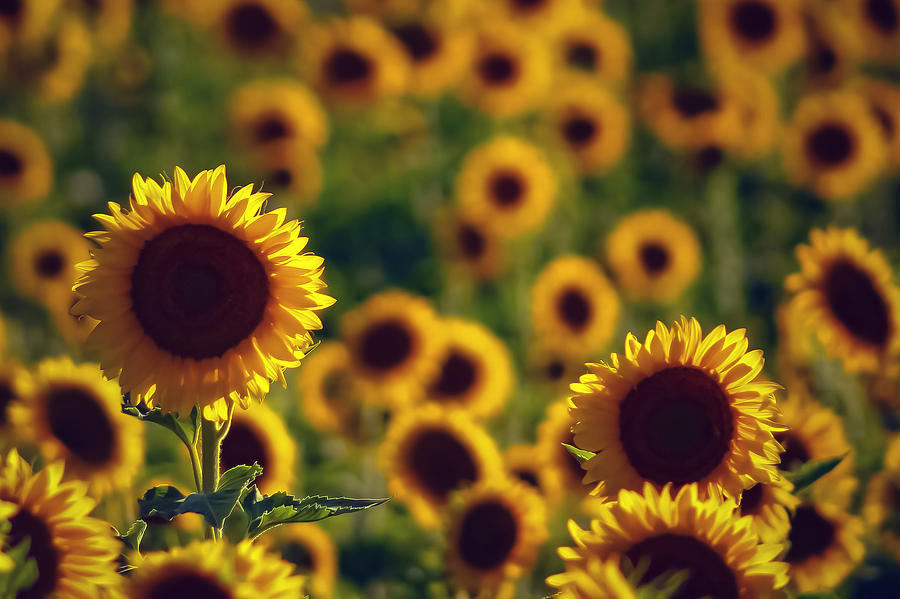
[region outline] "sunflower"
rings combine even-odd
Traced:
[[[581,0],[499,0],[491,3],[485,3],[485,9],[481,19],[490,20],[508,20],[526,29],[552,35],[556,32],[566,23],[581,15],[582,11]]]
[[[446,562],[454,587],[482,594],[498,589],[506,580],[519,578],[528,572],[536,560],[538,548],[547,537],[546,516],[543,502],[537,493],[522,483],[506,479],[498,476],[457,492],[451,498],[447,516],[448,544]]]
[[[263,469],[263,473],[254,481],[263,494],[273,494],[280,491],[289,491],[293,482],[295,457],[297,452],[296,445],[280,416],[265,405],[261,404],[242,411],[235,412],[226,436],[222,441],[220,471],[223,472],[235,466],[257,462]]]
[[[780,378],[786,381],[788,388],[793,388],[792,381],[799,384],[808,379],[815,352],[813,331],[808,326],[800,312],[797,302],[786,301],[776,308],[776,323],[778,331],[778,367]]]
[[[900,0],[843,0],[842,4],[856,26],[858,31],[857,35],[865,40],[864,49],[869,58],[884,60],[896,59],[900,54]]]
[[[129,210],[125,213],[117,203],[109,203],[112,214],[95,216],[107,230],[87,234],[102,246],[94,251],[74,289],[82,296],[72,312],[100,320],[87,342],[96,346],[106,375],[119,378],[123,391],[165,411],[186,414],[197,404],[207,419],[225,419],[232,404],[248,407],[250,397],[259,398],[266,394],[270,380],[284,381],[283,368],[297,366],[312,341],[310,331],[322,328],[316,312],[332,304],[334,299],[320,292],[323,259],[310,253],[300,254],[309,239],[300,236],[299,221],[285,221],[285,209],[261,212],[268,193],[253,193],[250,184],[228,197],[224,165],[213,171],[203,171],[192,180],[176,166],[174,183],[159,184],[135,174]]]
[[[600,83],[581,75],[560,79],[559,89],[548,102],[547,117],[551,129],[559,144],[566,149],[574,160],[580,172],[590,174],[602,174],[619,163],[629,146],[631,134],[629,111]]]
[[[631,44],[627,30],[619,23],[600,10],[585,7],[573,13],[558,30],[551,41],[551,48],[558,69],[574,70],[586,73],[602,82],[613,86],[623,84],[629,77],[631,72],[632,54]]]
[[[793,485],[785,479],[772,483],[758,483],[742,492],[740,500],[740,504],[736,509],[736,516],[750,516],[757,534],[763,542],[781,542],[786,539],[790,526],[789,516],[800,502],[792,493]]]
[[[571,430],[571,421],[569,417],[566,401],[557,401],[548,406],[545,419],[537,428],[537,443],[540,486],[545,492],[549,501],[555,504],[570,498],[578,500],[586,498],[590,489],[583,481],[586,473],[578,461],[562,444],[574,445],[574,436]]]
[[[69,357],[43,360],[32,373],[21,372],[14,382],[16,401],[9,406],[9,419],[18,436],[37,446],[46,460],[61,460],[65,463],[67,477],[87,482],[92,495],[99,497],[111,490],[128,487],[143,463],[144,427],[139,421],[121,414],[121,394],[117,383],[105,379],[96,364],[74,364]]]
[[[701,249],[696,235],[692,228],[665,209],[637,211],[621,219],[606,239],[606,254],[621,286],[633,299],[666,302],[675,301],[696,278],[701,268]]]
[[[301,69],[306,77],[327,100],[342,103],[369,104],[386,97],[396,96],[406,91],[409,75],[409,63],[402,45],[393,36],[374,20],[357,15],[348,19],[336,19],[311,27],[306,33],[301,45]]]
[[[5,356],[0,363],[0,437],[9,438],[13,432],[10,428],[10,417],[9,408],[18,398],[14,382],[24,373],[22,366],[18,362]]]
[[[88,516],[96,502],[85,495],[84,483],[74,481],[62,483],[64,465],[60,462],[51,463],[38,473],[34,473],[31,466],[13,450],[0,462],[0,500],[14,504],[18,510],[10,520],[11,527],[7,534],[6,545],[12,548],[26,539],[31,539],[27,556],[35,560],[39,572],[37,579],[29,589],[21,591],[16,595],[17,599],[34,599],[53,596],[63,599],[77,599],[100,596],[102,590],[112,588],[118,581],[114,561],[119,554],[120,543],[113,537],[109,523]]]
[[[53,165],[43,141],[33,130],[15,121],[0,119],[0,198],[0,208],[7,208],[14,205],[43,199],[50,190],[53,177]]]
[[[852,21],[846,18],[845,12],[835,3],[816,2],[806,12],[805,19],[808,41],[808,49],[806,59],[806,73],[812,84],[823,87],[839,87],[846,82],[857,69],[863,50],[864,43]]]
[[[458,409],[444,407],[431,404],[419,406],[414,409],[399,411],[391,422],[378,454],[380,468],[386,475],[390,493],[407,504],[422,526],[433,527],[438,525],[441,513],[452,491],[485,480],[502,472],[501,456],[493,440],[484,428]]]
[[[860,91],[868,103],[879,124],[888,148],[888,161],[893,170],[900,168],[900,86],[875,79],[863,79],[860,83]]]
[[[779,71],[799,60],[805,49],[802,8],[803,0],[702,0],[699,7],[699,25],[701,42],[707,58],[713,62],[744,63],[771,72]]]
[[[77,276],[76,264],[88,259],[91,245],[85,240],[81,231],[62,221],[50,220],[35,222],[20,232],[11,240],[9,249],[11,274],[13,284],[21,294],[42,302],[49,303],[59,295],[70,290]]]
[[[513,388],[513,369],[511,356],[505,344],[487,328],[477,322],[458,318],[449,318],[443,321],[445,344],[438,361],[439,367],[426,386],[426,398],[437,403],[462,407],[472,418],[487,418],[502,410]]]
[[[538,147],[523,139],[502,134],[470,150],[466,156],[455,183],[455,192],[457,203],[465,215],[483,226],[493,234],[509,237],[521,235],[539,228],[545,221],[556,201],[557,185],[555,174]]]
[[[578,356],[573,356],[566,343],[558,339],[546,338],[532,345],[528,360],[529,365],[527,372],[541,385],[551,391],[551,395],[560,395],[568,392],[570,382],[577,379],[584,370],[584,360]]]
[[[515,445],[506,449],[503,454],[504,465],[509,477],[521,482],[543,494],[540,482],[540,452],[538,447],[533,445]]]
[[[850,91],[816,92],[801,99],[785,132],[782,150],[784,165],[788,178],[796,184],[808,186],[825,200],[843,200],[851,198],[860,192],[879,175],[885,164],[886,146],[878,120],[862,97]]]
[[[351,439],[359,439],[361,431],[361,408],[360,395],[349,352],[346,346],[339,342],[326,342],[317,346],[316,350],[310,355],[298,373],[298,391],[301,399],[303,413],[307,421],[319,432],[338,433]]]
[[[359,14],[371,16],[383,21],[394,21],[413,18],[423,12],[426,0],[343,0],[346,10],[352,14]]]
[[[626,338],[624,355],[613,354],[609,363],[588,364],[589,373],[573,384],[570,415],[577,447],[599,453],[582,465],[588,472],[584,482],[600,481],[594,494],[612,496],[620,489],[639,489],[648,481],[660,487],[672,483],[676,488],[696,482],[701,496],[721,494],[734,498],[755,483],[772,483],[780,478],[777,468],[779,446],[772,433],[783,428],[774,421],[777,411],[773,393],[778,386],[760,376],[764,363],[761,350],[749,351],[744,328],[727,333],[721,324],[705,337],[697,320],[683,317],[670,328],[659,322],[642,343],[630,332]]]
[[[403,47],[411,66],[409,88],[411,93],[424,96],[435,96],[459,82],[471,60],[474,43],[474,37],[467,28],[443,24],[437,19],[420,18],[403,20],[390,26],[390,31]]]
[[[779,96],[770,78],[759,72],[749,68],[743,68],[737,63],[721,70],[716,75],[717,84],[726,98],[735,105],[738,115],[738,134],[724,145],[724,149],[741,160],[756,160],[768,154],[776,145],[781,133],[781,114]]]
[[[585,355],[602,347],[609,341],[618,323],[620,307],[619,300],[611,284],[596,263],[590,259],[573,255],[564,255],[555,259],[543,268],[532,287],[531,296],[531,314],[532,326],[541,338],[555,338],[570,355]]]
[[[57,11],[60,0],[33,0],[26,2],[9,2],[0,13],[0,54],[12,44],[27,45],[43,38]]]
[[[337,576],[337,551],[329,534],[315,523],[299,523],[288,526],[279,527],[275,534],[265,536],[266,540],[281,557],[285,561],[293,564],[296,573],[307,578],[307,585],[312,599],[332,599],[334,592],[335,581]]]
[[[264,79],[245,84],[233,92],[229,104],[230,125],[241,145],[253,149],[259,149],[276,142],[294,139],[300,139],[317,148],[322,146],[327,141],[329,134],[328,117],[318,98],[302,83],[285,79]]]
[[[371,297],[361,306],[345,314],[341,324],[342,338],[349,350],[354,373],[364,388],[364,398],[375,403],[399,405],[421,395],[423,386],[437,369],[442,336],[437,316],[427,299],[402,291],[388,291]]]
[[[791,528],[788,538],[790,548],[783,558],[789,564],[791,581],[801,593],[827,590],[833,588],[846,578],[864,557],[865,547],[862,541],[863,525],[860,519],[829,503],[807,501],[797,506],[791,518]]]
[[[99,321],[88,316],[72,314],[71,310],[80,297],[70,289],[60,289],[58,294],[48,297],[47,306],[56,329],[65,342],[73,351],[77,352],[83,349],[87,339]]]
[[[608,558],[602,558],[591,556],[586,558],[580,568],[573,571],[561,573],[547,579],[548,584],[560,589],[559,599],[638,599],[638,595],[623,574],[616,557]]]
[[[450,280],[461,278],[492,279],[497,276],[505,265],[504,247],[500,238],[487,226],[471,216],[463,214],[456,210],[447,210],[438,213],[434,221],[434,235],[451,269]]]
[[[250,58],[283,57],[291,50],[296,32],[309,11],[305,3],[300,0],[225,0],[207,4],[211,12],[208,16],[218,35],[227,47],[237,54]]]
[[[543,39],[512,23],[501,20],[487,20],[477,32],[472,62],[462,84],[461,97],[465,102],[494,117],[508,117],[517,116],[539,107],[546,98],[552,78],[552,66],[550,54]]]
[[[91,36],[95,44],[102,50],[116,50],[127,38],[130,33],[134,8],[134,0],[68,0],[67,5],[85,20],[90,30]]]
[[[694,484],[683,486],[675,495],[669,483],[659,492],[651,483],[645,483],[642,493],[620,489],[616,501],[599,505],[600,515],[591,521],[590,530],[583,530],[570,520],[569,528],[577,547],[561,547],[558,552],[565,562],[567,574],[548,577],[547,583],[558,588],[571,583],[574,573],[583,572],[592,559],[615,559],[624,568],[626,561],[635,566],[649,560],[649,565],[639,582],[647,583],[668,572],[685,571],[687,578],[675,596],[679,598],[710,597],[759,598],[781,596],[777,591],[788,583],[787,565],[773,560],[782,550],[781,544],[760,544],[749,518],[734,518],[733,504],[714,495],[704,499]]]
[[[304,578],[293,574],[293,565],[266,553],[262,545],[246,541],[236,545],[213,541],[198,542],[182,547],[177,547],[165,552],[151,552],[144,555],[124,583],[124,594],[130,599],[151,599],[181,595],[195,597],[213,597],[217,599],[293,599],[303,595]]]
[[[803,318],[802,325],[815,332],[828,353],[843,360],[845,368],[850,371],[878,371],[888,358],[900,352],[900,290],[893,282],[891,267],[880,250],[869,248],[868,242],[852,229],[829,228],[824,231],[815,228],[810,234],[810,245],[799,245],[796,251],[801,267],[801,272],[789,275],[785,283],[786,289],[794,294],[792,300],[797,315]]]
[[[882,471],[875,474],[870,480],[866,492],[862,511],[862,515],[867,525],[874,529],[878,529],[883,526],[892,532],[896,532],[896,515],[900,510],[900,477],[896,471]]]
[[[268,145],[256,154],[256,161],[260,172],[264,173],[264,184],[275,190],[281,198],[295,199],[301,206],[314,204],[320,194],[323,183],[323,168],[316,152],[309,144],[299,139],[276,142]]]

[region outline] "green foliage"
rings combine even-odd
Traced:
[[[136,520],[124,534],[120,534],[119,531],[113,528],[115,534],[125,546],[134,551],[140,551],[140,544],[144,534],[147,529],[147,523],[143,520]]]
[[[594,457],[596,453],[580,449],[569,444],[562,443],[563,447],[574,457],[580,462],[578,463],[583,463],[588,460]]]
[[[808,487],[830,472],[847,456],[846,452],[844,455],[833,458],[818,460],[812,460],[803,464],[795,470],[785,475],[795,485],[795,493],[799,492]]]
[[[21,590],[30,588],[38,579],[38,571],[36,561],[28,556],[28,552],[30,545],[30,539],[26,538],[16,546],[5,551],[5,555],[9,557],[13,563],[11,569],[5,572],[0,572],[0,599],[14,599]]]
[[[194,445],[197,438],[199,427],[199,414],[198,409],[194,407],[187,418],[180,418],[174,413],[163,414],[160,408],[156,407],[151,409],[142,403],[135,405],[131,404],[127,395],[123,400],[121,409],[124,414],[137,418],[142,421],[157,424],[172,431],[188,447]]]

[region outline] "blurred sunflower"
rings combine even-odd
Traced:
[[[523,484],[497,476],[460,491],[451,497],[447,518],[448,542],[446,564],[455,587],[467,590],[473,594],[486,594],[499,588],[505,581],[520,578],[530,570],[536,560],[538,548],[547,537],[546,516],[543,502],[536,492]]]
[[[619,565],[619,560],[618,556],[604,558],[589,556],[583,562],[578,569],[557,574],[547,579],[547,584],[560,590],[559,599],[640,599],[635,590],[624,576]]]
[[[829,590],[840,584],[863,559],[865,552],[865,547],[862,540],[863,526],[861,519],[833,505],[826,503],[805,501],[796,508],[791,518],[791,527],[788,539],[790,548],[783,558],[790,568],[790,577],[793,584],[802,593]]]
[[[411,67],[410,74],[409,91],[413,94],[425,96],[436,96],[459,82],[470,62],[475,39],[467,28],[449,26],[436,20],[421,17],[416,20],[412,19],[400,21],[390,26],[389,30],[402,46],[408,58]]]
[[[6,352],[7,348],[7,329],[5,321],[1,312],[0,314],[0,357],[4,356]]]
[[[134,9],[134,0],[66,0],[67,8],[80,16],[88,26],[94,43],[101,50],[115,50],[128,38],[131,28]]]
[[[892,84],[885,81],[867,78],[859,81],[860,91],[868,103],[881,128],[886,143],[888,147],[888,161],[891,168],[896,171],[900,166],[900,85]]]
[[[717,83],[722,92],[736,107],[738,114],[738,134],[723,148],[741,160],[756,160],[771,152],[780,138],[781,130],[781,112],[779,96],[770,78],[760,72],[734,64],[727,69],[723,69],[717,73]]]
[[[314,149],[307,143],[300,139],[273,142],[257,152],[255,158],[260,172],[264,174],[264,184],[277,193],[279,197],[288,202],[294,200],[293,204],[303,206],[314,204],[318,198],[323,184],[323,167]]]
[[[235,136],[243,147],[259,150],[273,143],[294,139],[301,139],[315,148],[323,146],[329,137],[329,126],[328,117],[318,98],[302,83],[286,79],[263,79],[244,84],[232,93],[229,103],[229,120]]]
[[[770,483],[758,483],[742,492],[739,505],[736,510],[736,515],[742,517],[748,516],[752,518],[754,529],[761,540],[770,543],[782,542],[786,539],[790,526],[790,515],[800,502],[792,493],[793,485],[785,479]]]
[[[894,283],[892,269],[881,250],[870,249],[868,242],[852,229],[829,228],[824,231],[815,228],[810,234],[810,245],[799,245],[795,250],[801,266],[801,272],[789,275],[785,282],[786,289],[793,294],[796,314],[802,317],[804,326],[815,333],[830,355],[840,358],[848,371],[879,371],[886,360],[900,352],[900,291]]]
[[[253,193],[249,184],[228,197],[224,165],[213,171],[202,171],[192,180],[177,166],[173,183],[160,184],[134,174],[132,199],[127,213],[117,203],[109,203],[111,214],[95,216],[107,229],[87,234],[102,246],[92,251],[93,259],[83,264],[84,273],[74,287],[82,297],[72,310],[75,315],[88,315],[100,321],[87,340],[97,348],[105,374],[118,378],[123,391],[167,412],[189,413],[194,404],[201,408],[204,418],[224,420],[235,403],[247,408],[251,399],[264,396],[272,379],[284,383],[283,368],[296,367],[312,342],[311,331],[322,328],[317,312],[335,301],[322,293],[322,258],[302,251],[309,239],[300,236],[299,221],[285,221],[286,210],[261,211],[269,193]]]
[[[590,259],[573,255],[564,255],[553,259],[538,275],[531,292],[531,323],[540,338],[554,338],[570,355],[586,355],[601,348],[610,340],[618,324],[620,308],[619,300],[613,287],[596,263]]]
[[[582,465],[588,472],[584,482],[599,482],[594,494],[611,497],[620,489],[640,489],[648,481],[660,487],[670,483],[676,488],[696,482],[701,496],[722,494],[735,498],[756,482],[771,483],[781,478],[777,470],[779,446],[771,434],[783,428],[773,420],[777,414],[773,393],[778,386],[761,376],[764,361],[761,350],[749,351],[745,328],[727,333],[723,324],[704,337],[698,321],[683,317],[670,328],[659,322],[642,343],[630,332],[626,338],[624,355],[612,354],[610,363],[588,364],[589,372],[572,385],[571,412],[576,447],[598,453]]]
[[[364,400],[385,405],[401,405],[421,395],[427,382],[438,367],[438,356],[442,346],[442,332],[439,327],[439,320],[427,299],[402,291],[389,291],[371,297],[362,305],[344,315],[341,324],[341,335],[350,353],[354,374],[363,386]]]
[[[15,121],[0,119],[0,190],[2,198],[0,207],[6,209],[15,205],[43,199],[51,189],[53,177],[53,164],[43,141],[33,130]]]
[[[20,438],[37,446],[46,461],[62,460],[65,464],[67,478],[86,482],[92,496],[99,497],[113,490],[128,487],[142,466],[144,450],[144,428],[140,422],[121,413],[121,393],[117,384],[104,378],[97,364],[74,364],[69,357],[43,360],[31,374],[21,370],[14,382],[16,400],[10,404],[8,412],[10,423]]]
[[[505,259],[502,242],[488,227],[475,219],[456,210],[447,210],[438,214],[434,221],[434,235],[450,267],[449,275],[452,281],[461,278],[492,279],[505,267]]]
[[[863,98],[850,91],[812,93],[801,99],[785,131],[782,151],[785,171],[793,183],[809,187],[826,200],[847,200],[864,190],[882,171],[886,157],[886,144],[878,121]]]
[[[699,7],[699,30],[702,46],[707,58],[714,62],[750,64],[766,71],[775,72],[780,71],[800,59],[805,49],[802,8],[803,0],[702,0]]]
[[[628,32],[623,26],[600,10],[585,7],[580,10],[571,12],[571,17],[565,21],[554,35],[551,46],[557,68],[570,69],[586,73],[611,86],[623,84],[631,74],[632,50]]]
[[[238,55],[250,58],[273,57],[284,57],[291,50],[297,30],[309,11],[305,3],[300,0],[223,0],[206,3],[209,14],[203,18],[209,18],[222,42]]]
[[[896,533],[896,516],[900,509],[900,472],[885,470],[877,473],[871,478],[868,484],[861,513],[867,525],[876,531],[883,526]],[[895,453],[897,445],[895,437],[893,444]]]
[[[88,259],[91,245],[84,237],[81,231],[62,221],[49,220],[35,222],[20,232],[10,241],[9,252],[12,283],[21,294],[35,300],[51,305],[61,295],[70,295],[70,290],[78,275],[76,264]]]
[[[804,15],[807,37],[806,74],[813,85],[824,87],[841,87],[858,69],[858,63],[861,58],[864,44],[857,29],[838,4],[823,2],[810,3]]]
[[[349,351],[342,342],[324,342],[317,346],[315,351],[311,353],[298,373],[298,389],[305,418],[317,431],[325,433],[338,433],[352,440],[359,440],[361,423],[361,400],[357,385]]]
[[[103,591],[117,586],[119,577],[116,573],[114,560],[118,557],[120,544],[113,535],[109,524],[88,515],[95,506],[95,500],[85,496],[85,483],[73,481],[61,483],[64,467],[62,462],[49,463],[41,472],[34,473],[31,466],[14,449],[3,458],[0,464],[0,500],[14,504],[18,510],[9,521],[11,525],[6,538],[7,547],[14,547],[26,539],[30,540],[27,556],[35,560],[39,576],[30,588],[17,592],[16,599],[35,599],[53,596],[62,599],[79,599],[85,597],[99,597]]]
[[[401,44],[377,22],[369,18],[359,16],[346,19],[336,19],[311,27],[306,33],[301,43],[301,71],[326,100],[350,104],[370,104],[383,98],[401,94],[407,89],[409,74],[409,61]]]
[[[387,22],[405,19],[409,19],[422,13],[428,0],[343,0],[343,4],[349,13],[367,15]]]
[[[177,596],[206,597],[218,599],[292,599],[303,595],[304,577],[293,575],[293,565],[266,553],[262,545],[246,541],[234,546],[226,542],[198,541],[183,547],[176,547],[166,552],[150,552],[143,555],[137,566],[123,583],[124,593],[129,599],[152,599]]]
[[[273,411],[264,404],[252,405],[249,409],[235,412],[227,433],[221,445],[220,472],[224,472],[235,466],[257,462],[263,468],[263,472],[254,482],[263,494],[273,494],[280,491],[291,491],[294,478],[294,467],[297,448],[280,415]]]
[[[24,369],[18,362],[7,357],[0,361],[0,436],[7,439],[11,438],[13,432],[10,428],[10,419],[9,408],[18,398],[14,382],[23,374]],[[6,446],[5,441],[2,445]]]
[[[13,44],[26,46],[44,37],[53,20],[57,13],[60,0],[31,0],[26,2],[18,1],[9,2],[0,13],[0,54]]]
[[[540,487],[546,492],[549,501],[555,504],[568,499],[580,500],[586,497],[590,489],[583,481],[586,473],[578,461],[562,444],[574,445],[574,436],[571,430],[572,421],[569,417],[567,403],[563,401],[557,401],[548,406],[545,419],[537,428],[537,443]]]
[[[532,345],[528,358],[528,368],[526,372],[532,376],[537,382],[551,391],[551,395],[567,394],[571,381],[575,380],[585,371],[583,358],[577,356],[573,356],[564,343],[558,339],[545,338]]]
[[[629,147],[631,135],[630,114],[624,105],[600,83],[582,76],[573,76],[559,80],[560,88],[548,102],[547,110],[549,124],[558,142],[570,153],[581,174],[602,174],[618,164]]]
[[[461,97],[465,102],[494,117],[513,117],[537,108],[546,98],[552,78],[552,64],[550,54],[543,39],[514,24],[501,20],[493,20],[477,31],[472,63],[462,83]]]
[[[544,34],[553,34],[566,22],[571,20],[581,13],[581,0],[499,0],[495,2],[485,3],[485,13],[479,17],[487,21],[508,20],[526,29],[540,32]]]
[[[421,405],[414,409],[399,411],[391,422],[383,442],[378,451],[379,466],[386,477],[390,494],[405,502],[421,525],[427,527],[437,527],[441,513],[453,491],[485,480],[502,472],[501,457],[493,439],[482,426],[471,419],[462,410],[432,405]]]
[[[83,348],[89,335],[99,321],[88,316],[72,314],[71,310],[80,297],[72,291],[71,287],[66,290],[61,290],[59,294],[51,299],[47,305],[56,330],[73,353],[78,354]]]
[[[699,494],[697,485],[685,485],[674,495],[670,484],[658,492],[651,483],[645,483],[641,493],[620,489],[616,500],[599,506],[600,516],[592,520],[589,530],[582,530],[572,521],[568,527],[577,546],[560,548],[559,553],[566,564],[566,574],[553,576],[547,579],[548,584],[558,588],[571,582],[574,573],[583,572],[592,558],[620,560],[620,567],[624,567],[626,558],[634,567],[649,559],[649,567],[644,571],[639,583],[647,583],[668,572],[685,571],[687,578],[675,596],[680,599],[705,597],[730,598],[744,597],[765,598],[781,596],[777,591],[788,583],[787,565],[773,560],[783,549],[781,544],[760,544],[748,518],[733,518],[733,504],[714,495],[705,499]]]
[[[666,210],[639,210],[621,219],[606,239],[606,256],[621,286],[633,299],[666,302],[675,301],[696,278],[701,268],[701,249],[696,235],[692,228]]]
[[[505,469],[510,477],[521,482],[543,494],[540,482],[540,453],[538,447],[531,445],[516,445],[508,448],[504,451],[503,458]]]
[[[307,589],[313,599],[331,599],[334,594],[334,588],[337,575],[337,551],[329,534],[315,523],[297,523],[278,528],[274,535],[266,535],[265,540],[286,562],[293,564],[295,572],[307,579]]]
[[[900,54],[900,0],[842,0],[842,5],[845,9],[858,29],[857,35],[865,40],[864,49],[869,58],[884,60],[896,59]]]
[[[443,321],[445,344],[438,361],[439,368],[426,386],[426,398],[440,404],[463,408],[472,418],[487,418],[502,410],[513,388],[513,368],[511,356],[504,342],[480,323],[459,318],[448,318]]]

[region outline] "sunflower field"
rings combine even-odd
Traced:
[[[0,599],[887,599],[900,597],[900,285],[900,59],[900,0],[0,0],[0,553]]]

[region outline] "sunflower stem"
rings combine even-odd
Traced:
[[[201,446],[201,488],[203,493],[208,494],[214,493],[218,485],[219,477],[221,444],[222,438],[215,422],[201,418],[200,440]],[[218,532],[212,525],[210,535],[213,540],[218,538]]]
[[[194,444],[187,446],[191,463],[195,486],[198,493],[203,491],[201,479],[201,463],[196,440],[195,440]]]

